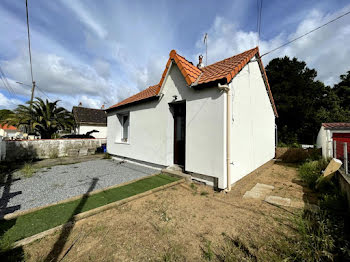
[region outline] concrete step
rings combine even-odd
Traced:
[[[180,177],[181,178],[185,178],[187,182],[188,181],[192,181],[192,179],[191,175],[183,173],[184,172],[178,171],[177,171],[169,169],[162,169],[161,172],[167,174],[168,174],[172,176]]]

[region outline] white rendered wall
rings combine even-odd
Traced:
[[[145,102],[109,112],[107,119],[108,130],[107,137],[107,151],[112,154],[130,158],[165,166],[173,165],[173,148],[174,122],[173,117],[169,108],[169,104],[175,100],[173,96],[177,95],[177,101],[186,100],[186,149],[185,167],[186,171],[202,174],[218,178],[218,186],[225,189],[225,173],[225,138],[224,134],[225,108],[225,95],[216,87],[206,88],[202,90],[198,90],[188,87],[181,73],[175,64],[173,64],[165,81],[163,92],[164,96],[159,100]],[[121,125],[116,113],[130,112],[129,140],[127,144],[120,141]]]
[[[91,134],[93,137],[98,138],[106,138],[107,136],[107,126],[101,126],[83,125],[79,125],[77,129],[77,134],[85,134],[90,131],[95,130],[99,131],[100,132],[95,132]]]
[[[329,152],[331,148],[329,148],[329,143],[331,147],[332,145],[331,140],[327,138],[327,132],[329,137],[330,136],[330,132],[329,130],[325,130],[323,126],[321,126],[321,127],[318,134],[317,138],[316,143],[317,148],[322,148],[322,156],[326,158],[329,156],[330,152]]]
[[[350,130],[343,130],[339,129],[333,130],[325,129],[322,125],[321,127],[317,137],[316,144],[317,148],[322,148],[322,155],[324,158],[333,157],[333,141],[332,137],[334,133],[350,133]]]
[[[259,66],[257,62],[249,62],[233,80],[230,85],[233,91],[232,103],[231,156],[232,163],[231,174],[231,179],[232,183],[237,181],[257,168],[273,158],[275,154],[275,117],[261,73]]]

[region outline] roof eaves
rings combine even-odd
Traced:
[[[261,71],[263,75],[263,79],[265,84],[265,86],[267,90],[271,105],[272,105],[275,116],[278,117],[278,114],[276,106],[274,100],[269,83],[268,82],[268,81],[265,69],[262,62],[259,51],[257,48],[257,53],[255,54],[255,58],[256,57]]]

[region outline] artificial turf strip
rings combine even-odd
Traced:
[[[120,200],[124,199],[167,184],[178,180],[179,179],[162,174],[150,177],[119,187],[100,192],[94,195],[69,202],[52,206],[20,216],[11,220],[0,220],[0,236],[7,241],[14,242],[60,225],[72,220],[72,217],[77,214]]]

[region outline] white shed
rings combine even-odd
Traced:
[[[334,134],[340,134],[345,135],[350,134],[350,123],[347,123],[337,122],[335,123],[322,123],[321,127],[318,134],[316,144],[317,148],[322,148],[322,155],[324,158],[333,157],[333,138]],[[339,151],[342,148],[338,148]]]
[[[230,188],[233,183],[273,158],[275,154],[275,119],[277,113],[264,68],[261,61],[257,47],[242,53],[210,65],[203,67],[201,62],[196,66],[172,50],[161,79],[157,85],[148,88],[133,96],[126,99],[107,109],[107,151],[112,155],[132,161],[164,167],[177,165],[197,179],[202,180],[221,189]]]

